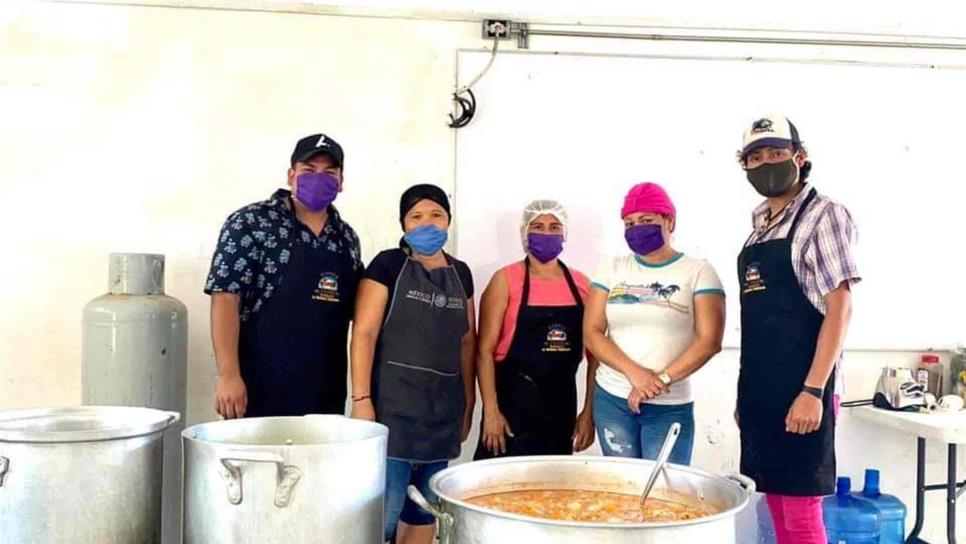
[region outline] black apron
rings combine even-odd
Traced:
[[[291,256],[280,285],[259,311],[241,326],[239,342],[240,371],[247,388],[248,401],[245,417],[276,416],[299,416],[312,413],[345,414],[347,364],[347,338],[358,279],[351,257],[322,248],[314,249],[296,235],[292,245]]]
[[[568,455],[573,453],[573,434],[575,426],[577,405],[576,373],[583,358],[583,343],[582,326],[584,307],[579,292],[570,272],[563,262],[559,262],[575,302],[572,306],[529,306],[530,280],[529,259],[524,261],[525,277],[515,332],[505,359],[496,364],[496,388],[498,404],[514,435],[507,438],[507,456],[534,455]],[[475,453],[474,459],[483,459],[495,456],[483,445],[482,438]]]
[[[792,263],[792,243],[802,215],[814,199],[816,192],[812,189],[798,211],[786,238],[754,244],[744,248],[738,259],[738,271],[741,290],[741,361],[738,388],[738,409],[741,443],[741,472],[755,480],[759,492],[795,496],[819,496],[834,493],[836,472],[833,403],[835,377],[833,372],[825,387],[821,427],[813,433],[802,435],[786,432],[785,419],[795,399],[801,392],[811,366],[824,316],[810,302],[799,285]]]
[[[372,389],[377,421],[389,427],[388,457],[421,462],[443,461],[458,457],[460,453],[462,424],[466,401],[461,368],[461,350],[463,337],[469,329],[467,311],[468,299],[451,260],[446,256],[450,266],[428,270],[415,260],[408,257],[391,292],[389,311],[380,334],[374,363]]]

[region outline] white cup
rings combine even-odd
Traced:
[[[961,411],[964,407],[964,399],[957,395],[945,395],[938,400],[939,410],[945,412],[956,412]]]

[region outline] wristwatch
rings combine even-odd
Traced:
[[[666,386],[667,386],[671,385],[672,381],[672,379],[670,375],[665,371],[666,372],[662,372],[658,375],[658,379]]]
[[[820,400],[822,400],[824,396],[824,389],[816,387],[813,387],[805,385],[802,390],[802,392],[810,395]]]

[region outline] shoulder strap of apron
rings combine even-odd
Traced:
[[[558,261],[575,301],[575,305],[582,308],[583,306],[583,302],[576,284],[568,267],[562,261]]]
[[[401,268],[395,279],[392,287],[389,291],[389,298],[388,302],[389,306],[382,323],[382,330],[388,325],[391,316],[392,316],[396,301],[400,280],[409,265],[409,257],[407,255]]]
[[[521,297],[521,302],[520,307],[521,309],[529,305],[530,283],[530,271],[529,264],[530,266],[529,255],[524,260],[524,267],[525,271],[523,289]]]
[[[575,301],[576,306],[583,307],[583,302],[572,276],[568,268],[563,262],[558,260],[558,263],[563,273],[573,297]],[[529,255],[524,260],[525,275],[520,307],[522,308],[529,305],[530,283],[530,266]]]
[[[797,210],[795,218],[793,219],[793,223],[786,238],[792,239],[796,231],[800,219],[803,212],[817,194],[817,189],[812,188],[806,198],[801,207]],[[743,247],[747,246],[757,233],[754,229],[751,234],[746,239]]]
[[[751,241],[757,233],[757,229],[753,228],[752,232],[746,239],[742,247],[743,248],[747,247]]]
[[[787,236],[787,238],[793,240],[802,216],[809,205],[813,201],[817,194],[817,189],[812,188],[799,209],[797,211],[791,227]]]
[[[443,254],[446,260],[448,269],[452,270],[449,272],[453,274],[460,289],[464,298],[470,298],[467,294],[464,284],[457,267],[456,266],[457,261],[455,258],[444,251]]]

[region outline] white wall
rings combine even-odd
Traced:
[[[948,0],[927,0],[885,3],[869,0],[840,1],[836,0],[814,0],[808,3],[788,2],[764,5],[755,0],[683,0],[675,2],[662,2],[631,0],[599,0],[592,2],[581,0],[340,0],[333,2],[320,0],[114,0],[113,4],[148,5],[184,5],[234,9],[253,9],[365,16],[385,16],[431,18],[439,20],[477,20],[484,16],[508,17],[521,21],[539,23],[643,25],[689,27],[774,29],[830,32],[877,33],[942,36],[963,36],[966,23],[958,14],[959,6]],[[103,3],[103,0],[58,0],[64,2]]]
[[[107,253],[114,251],[162,252],[168,256],[168,292],[190,307],[188,424],[213,419],[214,366],[208,335],[207,300],[201,290],[219,225],[232,209],[265,197],[284,182],[287,157],[296,137],[321,129],[336,137],[347,148],[346,189],[337,203],[360,233],[366,258],[397,240],[396,206],[399,192],[413,181],[435,182],[452,192],[454,181],[453,133],[444,124],[456,71],[456,49],[480,47],[478,23],[225,11],[20,2],[0,8],[0,227],[5,236],[0,276],[0,410],[80,401],[80,311],[86,301],[106,291]],[[813,7],[762,13],[761,8],[727,11],[714,2],[695,3],[704,9],[666,8],[656,16],[617,2],[605,2],[618,16],[651,17],[657,23],[750,25],[772,23],[787,27],[803,19],[814,28],[861,29],[866,16],[868,30],[906,29],[906,20],[916,32],[954,32],[962,17],[926,17],[910,7],[847,12],[843,20]],[[736,430],[726,409],[734,390],[736,352],[726,351],[697,377],[699,438],[695,464],[715,471],[737,468]],[[841,471],[856,477],[873,460],[884,470],[884,488],[897,492],[911,507],[915,440],[856,421],[845,412],[839,437]],[[852,352],[847,355],[851,398],[868,396],[882,363],[914,363],[914,352]],[[533,48],[635,52],[685,50],[688,44],[629,44],[534,40]],[[942,496],[931,497],[927,539],[944,534]],[[931,444],[929,473],[935,481],[944,476],[940,447]],[[554,14],[557,5],[541,1],[534,15]],[[836,57],[835,50],[816,50],[815,56]],[[572,2],[561,9],[587,14]],[[472,4],[463,1],[454,8],[469,11]],[[775,46],[768,53],[778,55],[789,49]],[[720,46],[731,54],[745,46]],[[909,58],[937,57],[909,51]],[[510,10],[508,3],[487,5]]]
[[[345,191],[337,203],[360,233],[367,258],[398,239],[397,195],[415,179],[452,187],[452,135],[445,123],[455,71],[455,48],[477,43],[467,24],[145,8],[28,4],[0,10],[0,120],[0,189],[5,207],[0,222],[10,237],[3,260],[0,298],[10,310],[0,320],[0,408],[79,401],[79,328],[82,303],[107,290],[107,254],[112,251],[145,251],[166,253],[168,293],[186,302],[190,311],[191,420],[209,419],[213,364],[208,336],[207,301],[201,290],[219,227],[230,212],[283,186],[292,146],[303,135],[324,129],[347,148]]]
[[[816,167],[811,179],[822,193],[846,204],[859,227],[856,260],[865,279],[854,293],[855,311],[845,346],[850,349],[924,349],[944,345],[966,330],[966,316],[934,316],[935,300],[924,297],[896,296],[896,286],[906,282],[913,265],[896,259],[897,249],[904,241],[917,243],[920,253],[930,255],[929,280],[936,285],[956,285],[966,264],[966,253],[948,251],[948,239],[938,236],[910,237],[907,222],[895,220],[909,210],[931,210],[920,219],[920,228],[931,233],[961,231],[960,202],[966,196],[965,175],[949,172],[945,158],[959,154],[958,126],[966,125],[966,111],[948,107],[966,93],[966,70],[812,62],[812,47],[796,47],[785,61],[770,60],[766,48],[749,48],[757,61],[746,61],[746,54],[723,59],[719,44],[704,44],[691,55],[606,56],[504,51],[475,88],[482,112],[470,127],[457,132],[457,200],[488,203],[485,207],[461,207],[457,246],[476,274],[486,276],[521,254],[516,222],[522,206],[530,199],[552,196],[570,208],[568,265],[593,273],[604,257],[627,251],[616,212],[629,185],[644,179],[660,181],[682,211],[672,243],[677,250],[711,261],[731,298],[737,302],[736,246],[749,235],[749,211],[761,201],[734,160],[742,127],[766,111],[779,111],[793,118]],[[460,52],[460,78],[470,81],[493,57],[485,52]],[[728,305],[725,346],[739,346],[739,304]],[[966,291],[945,294],[948,307],[966,307]],[[889,191],[909,179],[918,179],[917,191]],[[924,316],[918,320],[896,320],[896,314]],[[856,48],[842,48],[850,57]]]

